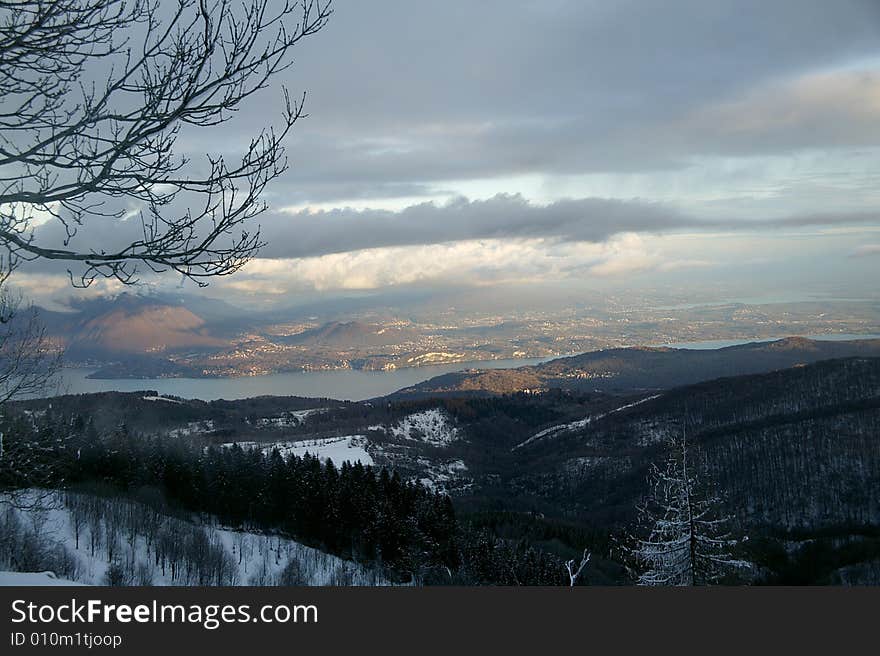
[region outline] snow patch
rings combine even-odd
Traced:
[[[189,422],[182,427],[172,429],[168,431],[168,436],[174,438],[186,437],[194,435],[209,433],[215,429],[215,425],[213,420],[205,420],[203,421]]]
[[[422,485],[433,492],[448,493],[452,490],[464,490],[471,486],[473,482],[463,481],[463,473],[468,471],[464,461],[459,459],[436,463],[426,458],[419,458],[417,463],[424,468],[425,477],[417,479]]]
[[[435,446],[446,446],[461,438],[461,431],[453,425],[451,420],[443,410],[436,408],[412,414],[403,418],[390,428],[389,433],[397,438],[423,442]]]
[[[277,416],[257,419],[257,425],[261,427],[281,428],[294,427],[301,425],[311,416],[327,412],[329,408],[316,408],[294,411],[289,411]]]
[[[340,437],[296,441],[274,442],[237,442],[242,449],[258,449],[268,456],[275,448],[285,458],[291,455],[301,457],[308,453],[323,461],[332,460],[337,467],[346,461],[353,463],[359,462],[364,465],[373,465],[374,461],[366,450],[367,439],[363,434]],[[220,446],[229,447],[236,443],[227,443]]]

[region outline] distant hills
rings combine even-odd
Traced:
[[[80,304],[70,313],[55,312],[42,314],[50,334],[65,343],[67,355],[72,358],[101,359],[123,355],[139,355],[191,348],[218,348],[225,344],[221,331],[213,331],[209,322],[186,305],[157,298],[123,294],[111,300],[99,299]]]
[[[71,312],[40,311],[52,336],[65,345],[67,354],[71,359],[117,359],[121,356],[155,356],[187,349],[218,349],[230,346],[245,331],[259,332],[269,323],[267,317],[248,313],[219,301],[194,297],[146,296],[124,293],[112,298],[98,298],[80,302],[73,306]],[[413,328],[392,324],[332,321],[292,335],[272,335],[272,340],[280,344],[343,350],[380,347],[413,341],[419,336]]]
[[[426,396],[471,394],[486,395],[545,390],[555,388],[577,391],[598,391],[620,394],[669,388],[723,377],[762,373],[837,358],[860,357],[880,357],[880,340],[829,341],[793,337],[769,342],[757,342],[724,348],[699,350],[662,347],[641,347],[608,349],[552,360],[543,364],[512,369],[474,370],[446,374],[398,391],[394,396],[398,398],[417,398]]]
[[[221,377],[307,370],[358,369],[376,370],[424,363],[457,362],[464,369],[468,362],[548,352],[544,333],[511,323],[449,328],[392,318],[325,322],[316,317],[278,322],[278,317],[242,311],[222,301],[188,296],[123,294],[110,298],[96,298],[72,304],[70,312],[41,311],[49,336],[64,349],[66,361],[99,366],[94,378]],[[639,347],[599,350],[514,369],[468,370],[436,377],[396,392],[396,398],[454,395],[493,395],[558,388],[573,391],[601,391],[614,394],[663,389],[721,377],[759,373],[835,358],[880,356],[880,340],[830,341],[793,337],[772,342],[759,342],[712,350]]]
[[[390,345],[413,340],[417,338],[417,333],[410,328],[393,325],[369,324],[357,321],[343,322],[333,321],[313,329],[309,329],[297,334],[282,339],[285,343],[301,345],[311,345],[344,349],[362,347],[374,347]]]

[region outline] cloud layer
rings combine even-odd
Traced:
[[[302,290],[369,289],[405,285],[477,285],[561,280],[581,276],[592,279],[685,275],[697,269],[709,277],[734,258],[723,251],[748,252],[742,234],[773,236],[788,230],[796,240],[830,227],[865,230],[869,244],[827,242],[828,277],[867,266],[877,249],[871,233],[880,223],[880,4],[875,0],[725,0],[583,2],[579,0],[452,0],[441,2],[333,0],[336,12],[325,31],[302,44],[296,64],[281,81],[295,91],[307,89],[309,118],[296,126],[288,144],[291,169],[266,192],[272,211],[260,218],[267,247],[239,276],[217,283],[226,293],[276,297]],[[182,130],[180,146],[196,161],[219,148],[234,156],[258,127],[278,121],[280,92],[274,83],[220,130]],[[77,248],[112,247],[138,235],[137,221],[117,222],[95,218],[76,235]],[[763,255],[795,278],[812,264],[793,250],[767,248]],[[698,234],[691,251],[660,248],[666,235]],[[45,244],[58,245],[65,236],[57,224],[46,223],[35,232]],[[63,264],[34,265],[28,275],[64,273]]]

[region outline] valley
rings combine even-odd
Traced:
[[[535,378],[524,387],[435,389],[436,383],[365,401],[266,396],[246,399],[205,401],[162,395],[153,390],[63,396],[12,403],[6,432],[42,430],[67,435],[60,456],[75,448],[71,465],[71,485],[105,471],[103,479],[128,496],[143,487],[166,507],[202,524],[201,511],[220,512],[224,524],[275,532],[320,551],[367,566],[389,581],[558,584],[562,561],[588,547],[595,556],[585,583],[626,584],[624,541],[636,522],[651,468],[664,459],[670,439],[687,435],[699,470],[713,484],[743,543],[742,557],[752,564],[747,582],[875,584],[880,551],[880,340],[822,342],[798,338],[712,350],[628,349],[588,353],[519,370],[490,372],[505,384]],[[342,519],[325,526],[313,522],[350,502],[349,492],[332,502],[308,482],[319,467],[334,491],[340,474],[353,485],[367,470],[427,497],[411,508],[426,508],[450,498],[457,526],[420,557],[407,550],[427,539],[421,529],[391,541],[398,556],[377,557],[385,547],[350,542]],[[310,501],[295,501],[304,492],[278,492],[294,505],[273,510],[277,484],[306,492]],[[204,489],[196,480],[220,476],[221,470],[245,477],[240,484],[217,479]],[[391,526],[378,519],[374,541],[391,540]],[[269,473],[286,466],[296,473],[284,484]],[[191,457],[204,472],[191,479],[183,474]],[[492,563],[480,561],[485,544],[494,545]],[[512,574],[494,558],[515,562]],[[371,508],[356,517],[380,517]],[[154,460],[164,475],[145,465]]]

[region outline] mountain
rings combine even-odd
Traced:
[[[569,510],[580,508],[588,514],[612,512],[626,498],[625,507],[641,492],[649,464],[660,459],[669,437],[685,435],[699,454],[700,467],[717,481],[737,515],[756,525],[772,526],[781,531],[829,529],[842,524],[866,525],[880,522],[880,358],[850,358],[823,362],[760,374],[723,378],[633,398],[611,411],[593,411],[576,421],[552,422],[510,448],[520,469],[516,486],[542,495],[549,475],[558,478],[556,503],[563,497]]]
[[[416,398],[434,395],[485,394],[501,394],[527,390],[531,391],[555,388],[579,391],[599,391],[620,394],[668,388],[721,377],[759,373],[802,365],[833,358],[880,356],[880,339],[844,341],[814,340],[798,337],[791,337],[771,342],[757,342],[717,349],[696,350],[661,347],[643,347],[608,349],[554,360],[538,365],[502,370],[473,370],[442,375],[400,390],[395,394],[395,398]]]
[[[88,358],[102,359],[165,353],[181,349],[219,348],[226,343],[217,327],[217,320],[220,315],[217,308],[196,307],[214,320],[213,324],[196,312],[190,304],[158,297],[121,294],[113,299],[99,298],[76,304],[70,313],[41,313],[51,335],[65,344],[67,354],[71,359]]]
[[[644,393],[621,399],[612,407],[601,397],[586,405],[580,414],[534,424],[537,413],[521,414],[523,407],[509,407],[506,397],[469,399],[471,407],[486,406],[480,416],[458,424],[463,439],[439,457],[461,458],[471,483],[457,499],[457,508],[473,513],[532,514],[543,519],[523,522],[525,534],[534,534],[548,520],[572,522],[606,535],[625,534],[636,521],[635,508],[648,491],[647,479],[652,466],[665,461],[668,437],[687,435],[695,471],[712,483],[726,513],[735,518],[735,535],[747,537],[745,556],[757,564],[766,583],[880,584],[880,358],[852,358],[826,361],[760,374],[723,378],[661,392]]]
[[[419,401],[446,409],[458,432],[457,439],[440,449],[435,446],[409,456],[415,477],[432,476],[443,463],[458,463],[451,473],[459,478],[444,485],[455,492],[456,509],[513,537],[559,539],[561,522],[594,531],[593,553],[614,553],[615,543],[606,536],[628,534],[637,520],[636,507],[648,492],[647,479],[652,466],[665,462],[669,437],[687,435],[695,468],[721,498],[721,511],[735,518],[732,528],[744,541],[744,557],[756,563],[764,582],[791,584],[880,584],[880,358],[845,358],[763,373],[721,378],[662,391],[650,391],[624,397],[572,392]],[[376,462],[407,462],[397,455],[385,461],[368,445]],[[387,452],[395,446],[389,441],[378,448]]]

